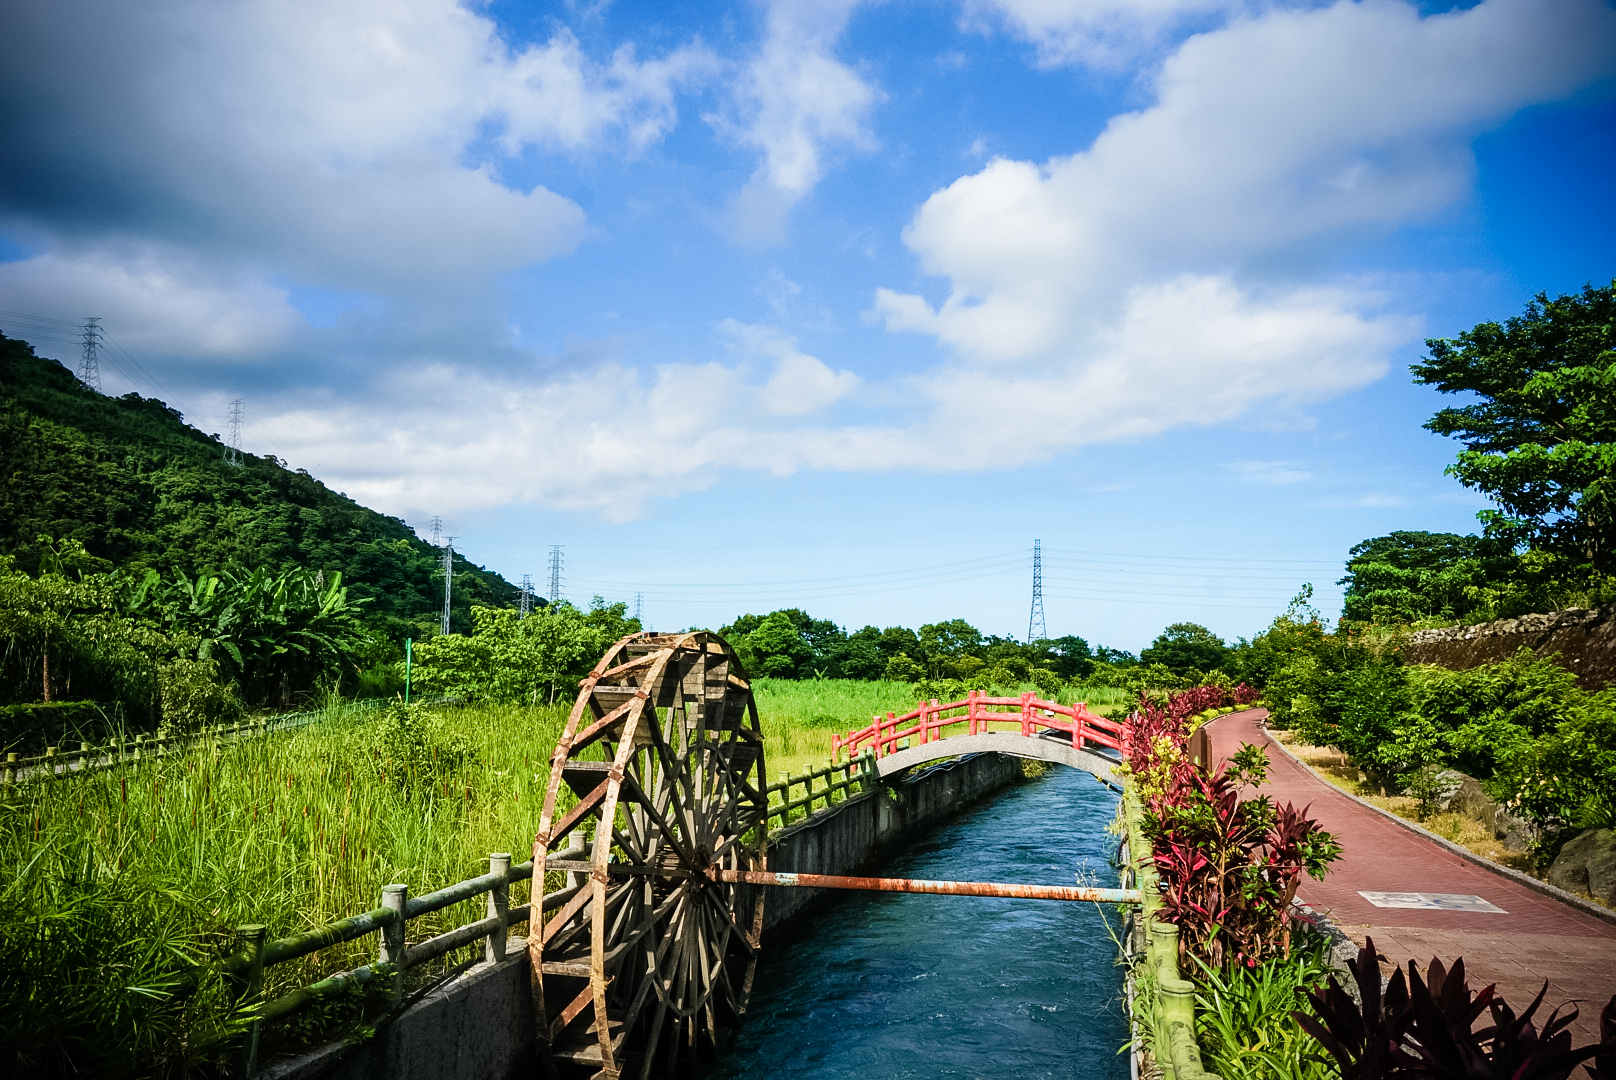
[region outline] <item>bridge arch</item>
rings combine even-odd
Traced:
[[[1120,791],[1120,779],[1112,772],[1120,760],[1091,749],[1074,747],[1064,733],[1061,738],[1027,736],[1011,731],[956,735],[889,753],[876,761],[879,773],[883,779],[911,768],[932,762],[977,753],[997,753],[1063,765],[1089,772],[1106,785]]]

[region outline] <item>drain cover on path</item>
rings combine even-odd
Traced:
[[[1358,893],[1376,907],[1387,908],[1439,910],[1508,914],[1504,910],[1476,895],[1414,892],[1360,891]]]

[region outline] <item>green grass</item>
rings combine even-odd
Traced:
[[[10,977],[1,983],[0,1061],[19,1063],[23,1075],[181,1074],[218,1056],[214,1042],[229,1028],[223,986],[207,965],[231,949],[235,926],[263,922],[279,938],[378,906],[382,885],[402,881],[418,894],[485,872],[490,851],[508,851],[524,862],[537,826],[552,747],[566,716],[564,709],[491,706],[419,712],[409,723],[381,717],[344,725],[329,724],[56,781],[19,785],[0,804],[0,964]],[[271,996],[373,958],[374,938],[365,938],[269,969],[265,988]],[[362,1003],[329,1007],[268,1034],[269,1049],[305,1042],[356,1018]],[[481,898],[410,923],[416,940],[481,916]]]
[[[917,704],[912,685],[903,682],[833,679],[801,681],[759,678],[752,683],[765,739],[766,763],[771,783],[784,778],[787,773],[824,765],[830,759],[832,734],[844,735],[868,724],[875,713],[905,713]]]
[[[567,707],[480,705],[344,718],[221,747],[200,745],[164,758],[0,790],[0,1004],[0,1070],[24,1076],[178,1076],[213,1070],[233,1029],[227,992],[214,962],[233,951],[236,926],[264,923],[271,938],[288,936],[379,906],[382,886],[401,881],[418,895],[486,872],[489,852],[506,851],[525,862],[537,824],[554,744],[565,722]],[[906,712],[916,704],[908,683],[835,680],[795,682],[759,679],[756,688],[771,780],[826,762],[831,735],[864,726],[875,713]],[[265,1032],[264,1054],[290,1051],[375,1020],[375,996],[323,1004]],[[369,936],[267,970],[266,993],[272,997],[374,958],[375,938]],[[481,897],[410,923],[412,941],[482,917]],[[410,973],[420,982],[477,951],[469,948],[430,970]],[[527,889],[516,886],[511,902],[526,902]]]

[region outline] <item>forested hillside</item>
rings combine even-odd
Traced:
[[[436,626],[441,616],[442,577],[438,550],[418,537],[400,520],[379,514],[328,488],[305,471],[290,469],[275,458],[242,454],[239,468],[226,463],[221,441],[185,423],[181,414],[161,401],[132,394],[114,399],[92,391],[56,360],[36,356],[29,343],[0,336],[0,466],[6,481],[0,489],[0,553],[13,555],[17,568],[35,573],[45,552],[39,537],[81,541],[89,552],[117,567],[194,575],[234,567],[341,572],[353,599],[362,599],[365,622],[396,641]],[[469,631],[471,605],[509,606],[517,601],[517,588],[496,574],[455,557],[454,628]]]

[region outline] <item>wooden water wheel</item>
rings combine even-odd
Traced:
[[[670,1074],[709,1050],[741,1017],[749,995],[762,927],[762,889],[715,881],[716,870],[763,870],[767,832],[763,740],[752,692],[733,650],[716,633],[634,634],[613,644],[584,681],[556,750],[534,850],[536,902],[546,870],[567,871],[566,902],[543,919],[532,919],[529,940],[540,1054],[553,1076],[585,1070],[599,1077]]]

